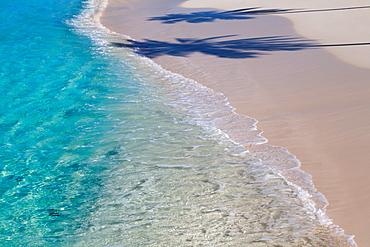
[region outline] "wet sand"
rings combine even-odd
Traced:
[[[178,6],[185,1],[177,0],[160,0],[152,1],[136,0],[111,0],[101,19],[102,23],[111,30],[128,35],[135,40],[143,47],[142,52],[164,68],[200,82],[209,87],[224,94],[237,112],[259,120],[258,126],[271,145],[285,147],[302,162],[301,169],[312,175],[315,186],[329,201],[327,212],[330,218],[348,234],[354,234],[356,243],[360,246],[366,246],[370,241],[369,231],[370,227],[370,154],[367,150],[370,145],[370,70],[352,61],[346,60],[346,56],[320,48],[320,43],[298,35],[294,29],[294,23],[290,20],[270,12],[255,14],[238,14],[210,8],[183,8]],[[330,44],[343,42],[326,41],[320,38],[321,44]],[[370,46],[362,45],[355,48],[368,51]],[[348,11],[347,15],[353,15],[362,9]],[[239,8],[260,7],[260,6],[244,6]],[[346,49],[355,46],[336,47]],[[363,60],[354,59],[363,65]],[[344,30],[350,35],[350,30]]]

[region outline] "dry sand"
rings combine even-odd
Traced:
[[[285,147],[302,162],[302,169],[312,175],[316,188],[323,193],[330,203],[327,212],[330,218],[348,234],[354,234],[356,243],[360,246],[367,246],[370,241],[370,178],[370,153],[367,149],[370,145],[370,71],[368,62],[370,45],[336,47],[318,48],[316,43],[299,36],[294,29],[294,24],[299,33],[318,40],[322,44],[353,43],[363,43],[370,42],[366,35],[362,36],[356,33],[362,26],[351,25],[350,28],[330,28],[330,24],[321,23],[326,33],[333,33],[339,29],[352,39],[342,39],[336,34],[328,35],[329,39],[314,32],[319,25],[315,23],[318,19],[336,23],[341,18],[349,19],[364,16],[364,12],[369,13],[370,8],[356,8],[364,5],[364,1],[336,1],[336,5],[329,5],[331,1],[317,2],[309,6],[291,6],[290,1],[281,1],[280,9],[297,9],[308,8],[316,11],[296,13],[284,15],[292,20],[279,16],[284,12],[260,11],[278,7],[280,3],[270,6],[268,1],[249,1],[237,0],[221,1],[193,0],[186,3],[186,9],[178,6],[185,1],[179,0],[111,0],[101,20],[103,24],[113,31],[128,35],[147,46],[146,54],[167,69],[193,79],[215,90],[223,93],[237,112],[259,120],[258,128],[264,131],[263,136],[267,138],[270,144]],[[191,7],[211,7],[229,9],[258,8],[249,11],[260,10],[259,14],[253,13],[236,15],[213,9],[196,9]],[[226,7],[216,4],[227,3]],[[330,8],[334,10],[317,11]],[[152,17],[168,17],[166,19]]]
[[[303,36],[316,40],[323,44],[370,44],[370,30],[369,26],[370,20],[370,2],[367,0],[327,0],[323,1],[317,0],[309,0],[311,1],[299,0],[294,1],[288,0],[231,0],[227,1],[223,0],[190,0],[183,3],[181,6],[191,8],[216,8],[226,10],[231,10],[258,7],[257,11],[262,9],[266,11],[270,11],[270,14],[281,15],[293,21],[293,25],[296,31]],[[360,67],[370,68],[370,49],[362,46],[353,45],[347,46],[345,50],[341,47],[331,47],[327,50],[334,54],[340,59]]]

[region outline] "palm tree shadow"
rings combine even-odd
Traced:
[[[165,24],[173,24],[184,21],[190,23],[195,23],[212,22],[216,20],[239,20],[254,19],[253,15],[262,14],[272,14],[281,13],[285,12],[292,11],[292,9],[267,9],[263,10],[256,7],[252,8],[248,8],[229,11],[207,11],[195,12],[187,14],[168,14],[164,16],[154,17],[149,18],[148,21],[161,21]]]
[[[165,55],[184,57],[196,52],[219,57],[224,58],[242,59],[247,58],[254,58],[259,56],[268,54],[275,51],[296,51],[315,47],[319,46],[311,41],[300,38],[277,36],[264,37],[240,39],[226,39],[237,35],[229,35],[225,36],[220,36],[201,39],[185,39],[177,38],[175,42],[169,42],[146,39],[142,41],[127,40],[123,43],[112,42],[111,45],[119,47],[133,48],[137,54],[143,55],[149,58],[154,58]]]
[[[161,21],[165,24],[174,24],[179,22],[198,23],[208,22],[212,22],[216,20],[240,20],[253,19],[256,15],[277,14],[287,14],[308,13],[312,12],[345,11],[350,10],[370,8],[370,6],[355,6],[353,7],[332,8],[324,9],[261,9],[260,7],[256,7],[240,9],[228,11],[207,11],[195,12],[187,14],[186,13],[174,14],[168,14],[164,16],[154,17],[149,18],[148,21]]]

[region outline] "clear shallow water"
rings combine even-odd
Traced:
[[[147,59],[138,57],[128,50],[113,48],[108,42],[122,37],[108,32],[95,21],[97,2],[83,4],[78,0],[51,1],[41,0],[34,1],[16,0],[4,4],[0,11],[0,16],[4,23],[0,28],[2,39],[0,46],[0,84],[2,95],[0,99],[0,173],[0,246],[264,246],[349,246],[345,235],[327,219],[300,188],[290,183],[270,167],[263,157],[270,155],[267,150],[259,150],[259,156],[253,155],[225,134],[226,130],[242,128],[244,141],[252,144],[265,141],[254,128],[255,120],[234,114],[223,96],[182,77],[163,70]]]

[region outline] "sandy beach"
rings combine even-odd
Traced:
[[[367,246],[370,241],[370,178],[370,153],[367,149],[370,145],[370,31],[364,23],[370,23],[370,7],[363,1],[309,1],[297,1],[294,6],[288,1],[275,1],[169,0],[146,1],[142,0],[111,0],[101,19],[102,24],[112,31],[128,35],[141,47],[144,54],[166,69],[197,81],[224,94],[237,113],[252,117],[259,121],[257,126],[268,140],[269,144],[286,148],[301,161],[301,169],[310,174],[318,191],[324,194],[329,203],[327,213],[334,223],[344,229],[346,234],[353,234],[359,247]]]

